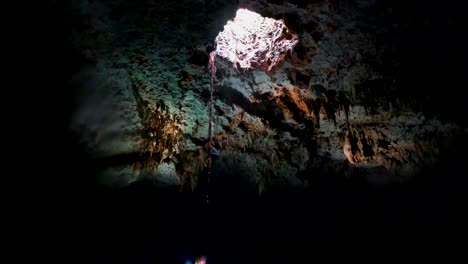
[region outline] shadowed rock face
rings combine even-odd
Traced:
[[[207,63],[207,48],[228,19],[232,18],[238,5],[269,17],[284,20],[289,29],[301,37],[294,51],[283,54],[283,60],[270,71],[256,70],[241,70],[219,57],[215,79],[215,104],[212,181],[225,189],[232,185],[262,193],[275,190],[305,189],[324,178],[358,181],[378,185],[408,181],[443,162],[457,160],[466,146],[466,113],[461,96],[457,96],[454,83],[466,81],[460,69],[452,65],[452,56],[459,56],[460,61],[466,61],[466,50],[458,54],[442,40],[455,38],[451,30],[458,30],[460,15],[432,14],[413,16],[419,6],[403,6],[386,1],[197,1],[73,1],[70,7],[72,31],[69,37],[71,49],[84,65],[75,73],[72,81],[78,92],[76,113],[70,125],[97,164],[99,179],[104,184],[121,187],[143,179],[185,190],[195,189],[201,175],[207,168],[208,102],[210,79]],[[164,123],[150,125],[140,112],[147,108],[164,112]],[[152,128],[157,126],[160,136],[142,147],[141,143]],[[180,125],[181,138],[170,135],[172,127]],[[160,153],[147,152],[149,148],[160,149]],[[138,93],[132,88],[132,83],[138,83]],[[453,41],[454,47],[463,44]]]

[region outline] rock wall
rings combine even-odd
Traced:
[[[198,177],[207,167],[208,103],[210,80],[206,48],[228,19],[232,18],[239,5],[266,16],[284,20],[288,28],[300,36],[300,41],[293,51],[286,54],[283,61],[270,71],[253,70],[249,71],[239,70],[225,60],[218,58],[215,82],[215,98],[213,183],[222,186],[235,186],[239,182],[259,192],[309,187],[318,178],[359,178],[374,185],[405,181],[437,163],[440,158],[440,149],[452,134],[466,134],[462,126],[424,114],[413,97],[402,96],[399,92],[398,75],[391,69],[398,68],[398,60],[387,58],[393,51],[391,42],[380,39],[389,29],[379,27],[369,15],[370,10],[380,10],[377,1],[206,1],[161,2],[156,0],[136,1],[100,1],[72,1],[70,8],[73,31],[69,37],[73,53],[83,62],[72,82],[80,92],[76,115],[71,125],[99,164],[103,164],[99,177],[103,183],[119,187],[140,179],[150,179],[157,183],[180,186],[181,190],[196,188]],[[180,127],[180,139],[155,157],[140,142],[148,137],[148,121],[140,112],[145,108],[164,112],[166,123],[152,126],[160,128],[160,137],[151,139],[150,144],[159,144],[173,132],[167,127]],[[121,161],[109,165],[105,161],[115,156],[124,156]]]

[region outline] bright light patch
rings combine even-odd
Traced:
[[[195,262],[195,264],[206,264],[206,258],[203,256],[202,256],[198,258],[197,259]]]
[[[227,22],[223,31],[219,33],[215,40],[217,45],[216,49],[216,53],[242,68],[257,68],[266,65],[269,70],[280,61],[285,52],[290,49],[297,43],[298,39],[297,35],[289,33],[283,21],[270,18],[263,17],[257,13],[244,9],[239,9],[234,19]]]

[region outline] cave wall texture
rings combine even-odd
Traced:
[[[301,37],[293,51],[286,54],[283,61],[270,71],[258,70],[238,70],[230,63],[218,57],[215,84],[214,157],[211,180],[226,192],[235,192],[236,188],[248,188],[260,194],[272,190],[307,189],[318,182],[355,181],[375,185],[409,182],[415,178],[428,176],[429,171],[443,173],[442,166],[449,167],[461,175],[467,175],[462,152],[467,145],[466,100],[460,91],[466,84],[467,38],[461,22],[463,9],[446,4],[436,9],[424,1],[399,2],[382,0],[250,1],[217,0],[175,1],[142,0],[134,1],[69,1],[67,7],[68,44],[67,55],[73,61],[67,69],[75,95],[74,113],[69,125],[93,162],[99,183],[118,188],[143,179],[160,187],[170,186],[193,191],[206,167],[210,78],[207,67],[208,57],[206,50],[228,19],[232,19],[238,7],[244,7],[265,16],[284,20],[289,29]]]
[[[185,263],[182,257],[208,252],[208,263],[303,263],[309,260],[343,258],[349,262],[353,254],[382,258],[396,255],[406,259],[405,251],[420,256],[441,252],[445,258],[455,255],[443,252],[444,245],[459,247],[465,257],[467,181],[466,157],[467,111],[465,98],[467,53],[466,4],[462,1],[406,1],[368,0],[304,1],[250,1],[71,0],[59,1],[14,2],[21,6],[17,11],[5,7],[5,14],[14,14],[6,28],[18,24],[23,29],[4,33],[6,45],[13,38],[27,40],[13,44],[19,49],[7,49],[6,69],[21,71],[4,89],[5,131],[16,135],[4,138],[5,145],[13,144],[14,151],[6,150],[7,164],[14,172],[4,173],[4,178],[25,180],[19,185],[4,184],[7,205],[23,199],[26,206],[11,205],[17,209],[4,215],[17,223],[7,227],[23,252],[16,257],[37,257],[49,253],[55,258],[70,251],[69,258],[84,258],[83,263],[176,263]],[[266,16],[284,19],[290,29],[300,35],[300,43],[270,72],[260,70],[240,71],[218,57],[218,72],[215,81],[215,155],[211,181],[213,207],[204,212],[195,190],[205,171],[208,118],[209,77],[206,49],[240,5]],[[275,197],[268,195],[282,190],[294,191]],[[28,245],[40,252],[26,251]]]

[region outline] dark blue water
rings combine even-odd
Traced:
[[[200,193],[180,193],[175,190],[159,190],[150,184],[141,182],[115,192],[97,191],[84,215],[89,229],[84,237],[83,254],[98,263],[185,263],[201,255],[206,256],[209,263],[300,263],[305,259],[312,261],[325,257],[329,259],[339,258],[346,254],[350,256],[368,256],[371,252],[399,256],[405,252],[413,253],[418,252],[414,245],[431,250],[462,237],[466,229],[465,202],[467,197],[464,184],[457,176],[458,171],[445,171],[445,181],[436,182],[437,178],[430,176],[416,183],[382,188],[370,187],[366,185],[346,183],[329,185],[319,183],[309,190],[301,192],[285,192],[266,195],[260,198],[248,191],[211,190],[210,204],[206,204]]]

